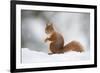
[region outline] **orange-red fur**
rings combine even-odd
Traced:
[[[47,24],[45,30],[46,33],[51,35],[50,36],[48,39],[48,36],[45,40],[45,42],[50,41],[51,41],[50,46],[50,51],[53,53],[51,54],[59,53],[63,53],[68,51],[72,51],[70,50],[78,52],[83,52],[83,47],[80,43],[76,41],[72,41],[64,46],[64,39],[62,35],[55,31],[52,23],[51,24]]]

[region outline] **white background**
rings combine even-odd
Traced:
[[[0,3],[0,73],[10,73],[10,0],[1,0]],[[56,73],[54,72],[63,73],[75,73],[73,72],[78,73],[86,73],[84,72],[88,73],[86,72],[91,73],[99,73],[100,71],[100,56],[99,58],[100,54],[99,52],[100,50],[100,44],[99,46],[100,42],[100,33],[99,35],[100,27],[99,29],[100,25],[100,20],[99,22],[100,18],[100,1],[98,0],[33,0],[36,1],[54,2],[65,3],[81,4],[96,5],[97,3],[98,7],[98,67],[96,68],[92,68],[78,69],[63,70],[48,71],[34,72],[35,73]]]

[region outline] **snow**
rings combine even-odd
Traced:
[[[32,63],[39,63],[43,62],[41,63],[45,62],[43,63],[48,62],[57,62],[70,61],[74,61],[87,60],[89,59],[89,51],[81,52],[83,53],[72,51],[70,51],[63,54],[56,54],[48,55],[47,53],[36,51],[32,51],[27,48],[22,48],[22,62],[23,64]]]

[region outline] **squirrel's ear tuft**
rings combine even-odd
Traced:
[[[53,23],[50,23],[51,26],[53,26]]]
[[[53,26],[53,23],[49,22],[48,23],[47,21],[46,26],[51,25],[49,26]]]
[[[47,26],[51,23],[46,23],[46,27]]]

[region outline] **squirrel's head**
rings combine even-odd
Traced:
[[[51,23],[47,23],[46,25],[45,32],[46,34],[50,34],[50,33],[54,32],[53,24]]]

